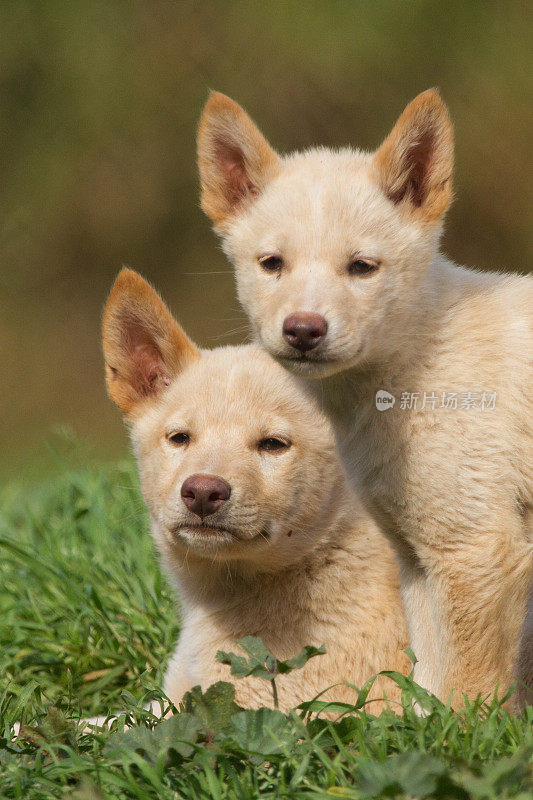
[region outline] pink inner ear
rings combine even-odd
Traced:
[[[258,195],[258,189],[251,180],[247,172],[244,155],[242,151],[237,147],[231,146],[224,142],[219,142],[217,148],[219,160],[223,167],[226,178],[226,185],[229,204],[233,206],[238,204],[248,195]]]
[[[427,192],[429,173],[432,158],[434,155],[434,136],[431,130],[418,142],[411,147],[408,157],[408,163],[410,163],[410,177],[409,181],[411,190],[411,196],[413,204],[418,207],[423,203]]]
[[[250,180],[246,172],[244,164],[236,161],[235,163],[226,165],[226,172],[228,180],[228,184],[236,201],[238,201],[250,194],[256,195],[258,192],[257,188]]]
[[[163,386],[169,385],[170,381],[164,370],[161,354],[155,345],[144,343],[135,346],[131,354],[132,368],[133,375],[135,376],[135,388],[138,394],[146,396],[155,393]]]
[[[398,203],[408,194],[413,206],[420,207],[423,203],[429,190],[431,166],[435,153],[435,133],[431,128],[420,134],[406,149],[400,163],[402,178],[400,185],[388,194],[393,202]]]

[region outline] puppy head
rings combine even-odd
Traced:
[[[137,274],[125,269],[118,277],[104,313],[103,336],[108,390],[127,417],[138,462],[143,493],[152,517],[154,534],[161,549],[172,559],[197,558],[250,561],[269,569],[281,568],[318,545],[321,530],[344,503],[345,478],[336,453],[333,433],[327,420],[289,374],[257,346],[229,347],[204,352],[195,347],[176,323],[154,290]]]
[[[404,335],[406,319],[419,292],[422,279],[437,250],[443,218],[451,200],[451,179],[453,164],[453,133],[447,112],[437,92],[430,90],[418,96],[405,110],[388,137],[374,154],[345,150],[315,149],[281,158],[270,147],[240,106],[218,93],[209,98],[199,128],[198,149],[203,209],[210,215],[223,239],[225,251],[236,266],[238,294],[254,326],[257,338],[272,355],[300,374],[321,376],[339,371],[369,359],[383,357],[397,349]]]

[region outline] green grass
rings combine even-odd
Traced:
[[[416,717],[411,703],[418,690],[408,679],[404,684],[403,715],[386,712],[377,718],[365,710],[363,693],[353,707],[338,708],[339,720],[309,719],[302,709],[286,716],[274,710],[242,711],[235,706],[229,685],[217,685],[204,695],[193,691],[179,714],[158,725],[142,705],[157,696],[166,660],[178,633],[178,620],[172,594],[157,565],[133,468],[127,464],[115,468],[66,470],[63,476],[31,493],[13,489],[1,499],[0,528],[0,798],[97,800],[103,798],[225,798],[239,800],[258,797],[283,798],[369,797],[518,798],[533,797],[533,707],[517,718],[504,713],[496,702],[473,705],[460,716],[427,695],[428,716]],[[111,733],[85,734],[79,718],[125,710]],[[22,736],[13,741],[10,734],[15,721],[23,721]],[[126,718],[142,724],[121,734]]]

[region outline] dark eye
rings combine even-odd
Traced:
[[[281,437],[268,437],[261,440],[258,446],[260,451],[275,452],[287,449],[291,446],[291,442],[288,440]]]
[[[184,445],[189,443],[190,437],[188,433],[184,432],[174,432],[166,435],[167,440],[172,444],[178,446]]]
[[[348,267],[348,273],[351,275],[355,275],[362,276],[370,274],[376,271],[379,265],[376,262],[368,261],[362,259],[358,259],[351,262]]]
[[[281,256],[273,255],[267,255],[258,258],[258,262],[265,271],[270,272],[280,272],[282,268],[283,264],[283,260]]]

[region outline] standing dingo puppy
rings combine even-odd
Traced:
[[[454,265],[438,252],[443,219],[452,197],[453,135],[447,111],[436,91],[426,91],[407,107],[376,153],[318,148],[279,158],[240,106],[219,93],[210,96],[201,121],[198,144],[203,207],[223,237],[224,249],[236,267],[238,293],[259,342],[285,366],[304,379],[335,422],[344,457],[353,480],[398,553],[411,644],[419,660],[414,677],[444,699],[453,690],[471,695],[506,690],[512,681],[533,567],[533,281],[526,277],[477,272]]]
[[[177,585],[182,603],[182,623],[179,644],[166,673],[165,692],[176,705],[193,685],[229,679],[229,669],[214,660],[218,649],[233,650],[236,641],[248,635],[260,636],[270,651],[284,660],[308,644],[326,644],[328,653],[307,663],[304,669],[280,680],[279,701],[282,708],[292,707],[341,680],[361,685],[380,669],[408,670],[408,660],[403,652],[407,640],[393,553],[374,523],[361,509],[347,481],[329,421],[289,374],[256,345],[200,351],[186,336],[152,288],[136,273],[124,269],[116,280],[104,313],[103,340],[108,391],[127,418],[138,463],[143,494],[150,513],[152,533],[171,577]],[[270,686],[258,678],[236,681],[237,701],[248,707],[271,703]],[[373,697],[399,698],[399,688],[382,679],[375,684]],[[354,700],[353,690],[339,685],[327,698]]]

